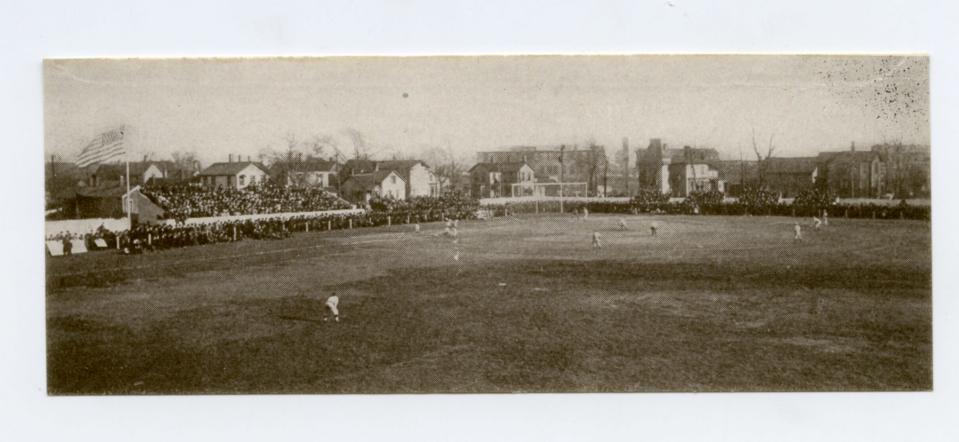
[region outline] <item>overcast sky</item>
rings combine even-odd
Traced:
[[[57,60],[44,63],[46,155],[57,154],[73,162],[83,146],[100,133],[123,124],[127,127],[127,145],[134,159],[151,152],[155,158],[167,158],[173,151],[195,151],[203,162],[225,161],[229,153],[255,156],[262,148],[285,149],[288,133],[301,138],[331,134],[346,154],[353,152],[346,129],[362,132],[376,156],[418,152],[425,146],[449,147],[462,158],[475,159],[474,152],[504,146],[599,142],[611,153],[629,136],[632,150],[646,146],[654,136],[675,147],[686,145],[717,148],[725,158],[751,157],[752,131],[763,148],[772,134],[777,156],[803,156],[826,150],[847,149],[852,141],[864,147],[882,140],[929,144],[928,60],[923,57],[775,56],[542,56],[532,57],[256,59],[154,60]]]

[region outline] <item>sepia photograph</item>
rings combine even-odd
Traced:
[[[46,394],[51,396],[289,394],[768,392],[930,392],[933,387],[932,208],[929,57],[923,54],[382,56],[203,58],[46,58],[42,65],[43,93]]]

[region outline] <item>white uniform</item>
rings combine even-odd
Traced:
[[[822,224],[822,221],[818,218],[814,216],[813,219],[814,223],[814,227],[815,229],[819,229]]]
[[[794,226],[794,233],[795,231],[794,241],[798,241],[802,239],[801,230],[801,226],[797,222]]]
[[[338,306],[339,298],[335,295],[329,297],[326,301],[325,306],[327,310],[329,310],[334,317],[334,320],[338,322],[339,321]],[[326,318],[323,319],[326,320]]]
[[[583,209],[583,220],[588,219],[589,213],[587,208],[585,206]]]
[[[592,247],[595,248],[601,248],[600,238],[600,234],[597,232],[593,232],[592,239]]]
[[[625,219],[622,219],[622,217],[619,221],[619,228],[622,230],[627,230],[627,225]]]

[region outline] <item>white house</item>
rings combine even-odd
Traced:
[[[367,202],[372,195],[399,200],[406,200],[406,183],[400,175],[392,170],[382,170],[371,173],[353,175],[342,184],[342,195],[351,200],[357,202]]]
[[[198,176],[202,185],[209,188],[223,188],[242,189],[252,185],[257,185],[265,183],[269,177],[267,168],[260,163],[246,161],[248,162],[226,162],[214,163],[199,173]]]
[[[277,182],[289,186],[304,187],[309,186],[324,187],[336,187],[337,174],[340,166],[333,160],[326,160],[314,158],[308,158],[304,160],[288,161],[278,162],[272,165],[270,170],[271,178]]]
[[[406,183],[405,195],[410,197],[427,196],[435,196],[439,194],[439,181],[436,176],[424,162],[419,160],[394,160],[384,161],[362,160],[349,160],[343,168],[347,175],[368,174],[388,170],[395,171]]]
[[[118,182],[122,185],[125,185],[125,179],[127,171],[127,167],[125,163],[115,163],[111,164],[98,164],[90,168],[90,173],[87,184],[94,187],[109,185]],[[131,162],[129,166],[130,186],[142,185],[155,178],[166,178],[165,174],[154,162]]]

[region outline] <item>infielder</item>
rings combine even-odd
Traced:
[[[602,247],[600,241],[600,236],[599,232],[594,231],[592,235],[592,248],[595,249],[599,249]]]

